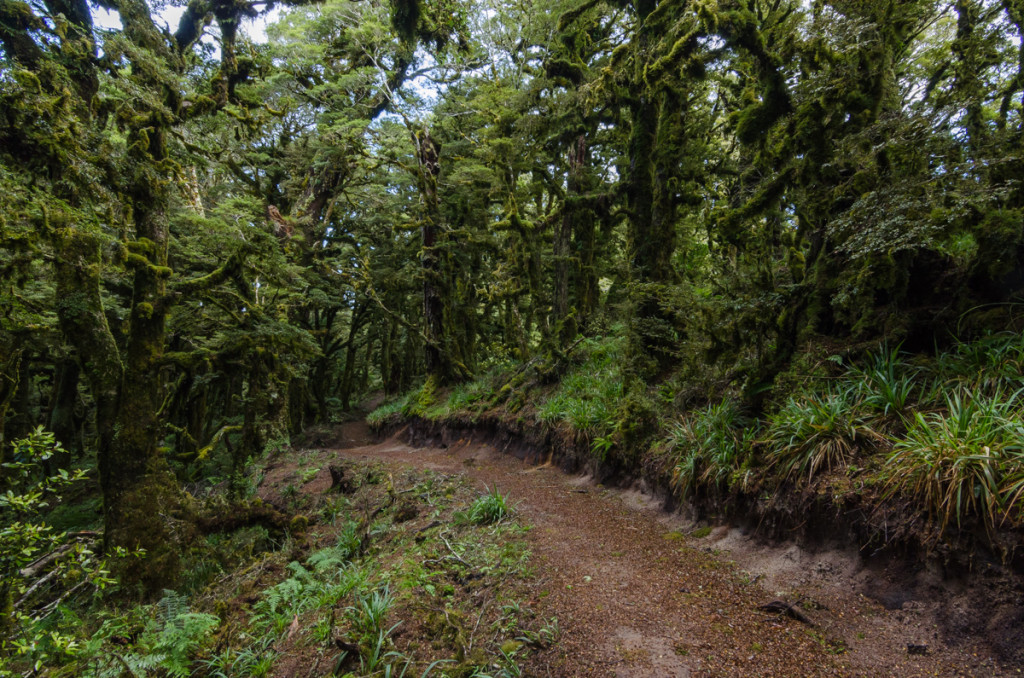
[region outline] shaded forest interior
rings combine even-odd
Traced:
[[[1006,557],[1016,552],[1024,493],[1024,338],[1024,5],[1018,0],[327,0],[318,3],[191,0],[170,29],[146,0],[0,0],[0,489],[1,661],[44,651],[18,646],[28,627],[74,592],[112,588],[148,598],[182,583],[197,539],[256,525],[281,533],[305,528],[280,510],[251,502],[254,464],[373,402],[372,424],[484,417],[562,432],[593,457],[593,465],[634,477],[653,465],[675,497],[721,508],[738,497],[784,496],[823,482],[917,521],[908,528],[920,544],[957,543]],[[58,552],[75,562],[40,589],[29,588],[41,555]],[[93,19],[101,7],[119,17],[120,28],[100,28]],[[251,38],[252,21],[265,25],[266,41]],[[56,635],[46,661],[68,649]],[[223,505],[200,501],[214,487]],[[234,506],[234,522],[216,518]]]

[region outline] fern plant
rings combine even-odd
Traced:
[[[79,653],[77,666],[81,675],[87,678],[120,678],[127,675],[136,678],[151,676],[168,676],[180,678],[192,675],[194,659],[221,621],[214,615],[190,611],[187,599],[177,592],[165,590],[162,599],[153,606],[138,608],[121,617],[108,620]],[[125,650],[111,643],[111,639],[135,635],[142,618],[150,616],[133,646]]]
[[[220,622],[217,616],[203,613],[189,612],[185,598],[172,591],[165,591],[165,595],[158,606],[162,614],[162,626],[153,646],[154,653],[164,657],[160,665],[170,676],[191,676],[191,661],[195,653]]]

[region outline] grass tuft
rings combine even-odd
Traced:
[[[860,387],[864,405],[870,410],[878,414],[883,424],[904,422],[908,415],[908,408],[917,390],[917,381],[920,370],[906,363],[901,359],[898,347],[893,349],[884,346],[876,353],[869,355],[868,364],[865,368],[853,371],[851,375],[854,379],[860,378]]]
[[[679,455],[673,473],[673,482],[683,498],[692,495],[701,484],[714,488],[726,489],[737,479],[744,485],[751,476],[748,466],[751,459],[750,453],[756,428],[744,426],[745,421],[740,412],[738,404],[733,399],[726,399],[720,403],[689,414],[672,425],[666,441],[669,451]]]
[[[494,524],[512,516],[514,510],[506,495],[502,495],[495,487],[479,498],[472,504],[465,514],[465,519],[470,523],[478,525],[485,525]]]
[[[824,470],[830,471],[846,467],[852,459],[860,443],[878,442],[882,437],[867,425],[862,415],[859,391],[855,383],[847,382],[840,385],[829,386],[820,393],[808,393],[791,397],[779,411],[771,417],[763,440],[770,464],[779,470],[779,476],[784,480],[794,476],[805,476],[809,483],[816,474]]]
[[[973,394],[964,389],[947,393],[945,412],[926,414],[916,413],[904,439],[897,441],[887,464],[889,492],[910,495],[920,502],[938,522],[942,533],[952,522],[959,527],[969,517],[980,518],[987,529],[994,529],[1000,514],[1020,513],[1014,509],[1024,490],[1024,440],[1020,417],[1019,391],[1007,397],[997,393],[992,397]]]

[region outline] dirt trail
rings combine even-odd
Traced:
[[[682,676],[982,676],[1019,675],[1019,670],[999,667],[982,648],[965,642],[950,647],[941,642],[935,606],[907,598],[892,610],[856,592],[867,586],[886,586],[880,574],[864,570],[853,556],[837,552],[807,553],[794,546],[768,549],[724,528],[704,537],[683,536],[694,529],[678,517],[664,513],[640,493],[609,490],[546,465],[531,465],[481,444],[462,441],[444,448],[413,448],[395,438],[373,445],[364,424],[346,424],[339,456],[464,474],[482,488],[496,486],[515,503],[522,520],[533,527],[528,534],[537,573],[532,606],[542,617],[557,617],[562,634],[559,643],[527,660],[526,676],[562,676],[670,677]],[[793,605],[793,616],[764,611],[759,607],[777,601]],[[908,654],[908,644],[918,647],[923,654]]]

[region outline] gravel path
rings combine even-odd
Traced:
[[[532,608],[545,618],[557,617],[562,637],[552,648],[530,654],[525,675],[646,677],[709,676],[982,676],[1019,675],[1019,670],[997,666],[983,649],[965,642],[949,647],[940,642],[933,605],[908,598],[892,610],[856,592],[884,582],[884,573],[865,570],[855,557],[835,552],[807,553],[794,546],[763,547],[722,527],[706,537],[687,536],[693,529],[676,516],[665,514],[639,493],[605,489],[551,467],[531,465],[481,444],[461,441],[446,448],[412,448],[396,438],[372,445],[364,427],[347,424],[343,456],[464,474],[482,488],[496,486],[515,503],[521,519],[532,528],[528,534],[537,570]],[[791,604],[792,614],[769,612],[760,607],[772,603]],[[911,643],[926,654],[907,653]]]

